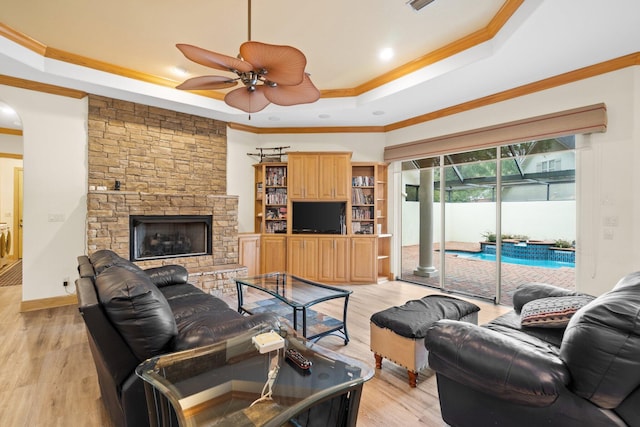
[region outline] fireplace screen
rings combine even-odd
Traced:
[[[160,216],[130,216],[130,259],[133,261],[177,257],[204,255],[212,255],[211,225],[213,216],[207,215],[162,215]]]

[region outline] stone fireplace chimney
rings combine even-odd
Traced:
[[[100,249],[110,249],[129,259],[130,240],[129,226],[130,216],[192,215],[211,216],[211,253],[192,256],[163,258],[135,262],[144,268],[170,264],[184,265],[190,273],[190,282],[212,293],[230,292],[236,289],[231,279],[248,274],[246,267],[238,265],[238,197],[226,195],[226,123],[215,120],[103,97],[91,95],[89,99],[89,123],[87,243],[88,254]]]

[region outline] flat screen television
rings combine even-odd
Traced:
[[[297,234],[310,234],[314,233],[321,234],[344,234],[346,230],[345,223],[345,202],[292,202],[292,233]]]

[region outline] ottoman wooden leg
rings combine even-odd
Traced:
[[[380,355],[376,353],[374,353],[375,361],[375,365],[377,369],[381,369],[382,367],[382,363],[383,357]]]
[[[417,381],[418,373],[410,370],[408,370],[409,383],[410,387],[415,388],[417,385]]]

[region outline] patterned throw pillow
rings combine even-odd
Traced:
[[[582,295],[577,295],[573,296],[551,297],[534,300],[527,303],[522,307],[521,316],[521,325],[525,327],[533,327],[562,328],[567,326],[571,317],[581,308],[593,300],[594,296]]]

